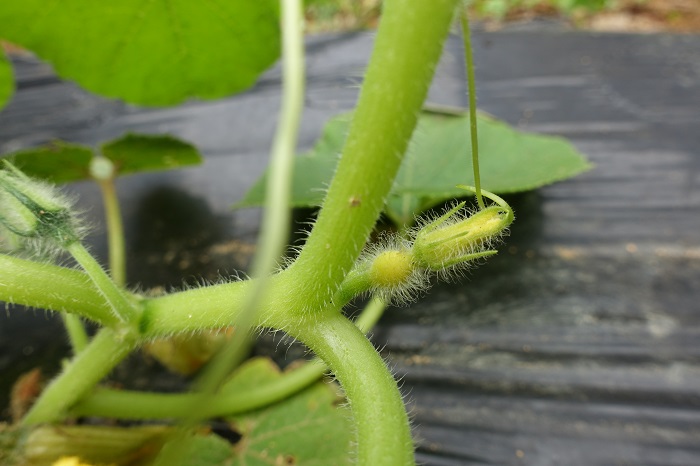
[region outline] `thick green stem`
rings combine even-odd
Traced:
[[[111,326],[117,323],[118,319],[113,315],[109,306],[85,273],[75,270],[48,264],[30,261],[6,255],[0,254],[0,301],[25,305],[43,309],[74,313],[105,326]]]
[[[297,289],[292,293],[295,297],[306,303],[310,309],[322,309],[332,298],[341,282],[354,264],[381,211],[413,131],[447,35],[458,0],[386,0],[383,5],[383,12],[372,55],[340,162],[315,226],[299,257],[292,267],[294,274],[286,278],[293,279]]]
[[[135,346],[135,339],[128,334],[116,332],[106,328],[99,331],[86,348],[77,355],[60,375],[52,381],[22,421],[26,425],[56,421],[60,419],[66,410],[82,397],[117,365]]]
[[[351,408],[356,429],[357,451],[358,464],[367,465],[401,466],[414,464],[414,459],[411,435],[408,419],[403,402],[395,381],[382,359],[372,345],[357,327],[339,313],[329,312],[321,315],[316,319],[308,319],[288,331],[294,336],[312,349],[321,359],[327,363],[342,385]]]
[[[220,328],[232,325],[240,312],[247,295],[250,291],[253,280],[247,280],[212,286],[192,289],[159,297],[145,299],[142,304],[143,310],[140,326],[141,333],[147,338],[155,338],[196,330]]]
[[[185,333],[193,330],[220,328],[233,325],[244,307],[258,279],[247,280],[193,289],[154,298],[147,298],[142,302],[143,310],[140,326],[140,331],[145,338],[157,338],[179,333]],[[288,270],[268,278],[269,291],[266,295],[264,301],[258,303],[258,312],[253,323],[254,325],[280,329],[285,328],[290,320],[296,320],[295,314],[305,307],[305,303],[294,296],[290,281],[281,278],[293,279]]]
[[[98,180],[102,195],[105,212],[105,216],[108,235],[109,255],[109,268],[112,279],[118,286],[123,287],[126,283],[126,265],[125,242],[122,220],[119,203],[115,188],[114,178],[102,180]]]
[[[140,326],[140,332],[144,338],[149,339],[190,332],[194,329],[215,329],[232,325],[244,305],[247,295],[251,292],[256,279],[249,280],[193,289],[154,298],[147,298],[142,301],[143,313]],[[285,329],[291,321],[297,321],[292,315],[304,308],[304,302],[298,302],[286,292],[288,285],[281,277],[289,272],[284,272],[270,278],[269,287],[275,291],[260,306],[260,310],[254,324],[255,326]],[[352,298],[367,291],[369,287],[365,274],[359,273],[357,279],[357,283],[344,286],[336,297],[336,305],[341,308]]]
[[[256,387],[254,390],[245,392],[223,393],[207,398],[205,403],[196,404],[201,400],[201,395],[196,393],[170,394],[101,389],[82,400],[71,410],[71,414],[77,416],[97,416],[121,419],[171,419],[185,418],[191,414],[190,406],[197,405],[199,414],[204,417],[217,417],[238,414],[263,407],[282,400],[296,393],[319,379],[329,368],[318,358],[298,368],[284,373],[281,378]],[[367,305],[354,324],[364,333],[374,326],[384,311],[386,304],[378,298],[374,298]]]

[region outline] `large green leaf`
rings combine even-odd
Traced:
[[[14,83],[12,67],[0,47],[0,110],[4,107],[10,99],[14,91]]]
[[[128,134],[120,138],[106,143],[101,148],[102,154],[113,162],[117,176],[131,173],[179,168],[184,166],[200,164],[202,160],[201,156],[194,146],[170,136]],[[92,178],[90,172],[90,163],[93,157],[94,150],[87,146],[56,141],[45,146],[19,151],[8,155],[18,167],[28,175],[56,183],[64,183]]]
[[[421,116],[409,148],[386,203],[386,214],[398,224],[411,224],[415,215],[435,205],[456,197],[463,197],[466,193],[455,186],[459,184],[473,185],[468,114],[443,114],[424,112]],[[498,193],[510,193],[530,190],[577,175],[591,167],[584,157],[564,139],[521,132],[489,116],[478,115],[481,176],[483,188]],[[350,120],[349,115],[341,115],[328,123],[320,140],[310,152],[296,159],[292,203],[296,207],[318,206],[322,202],[325,187],[331,180]],[[264,203],[264,176],[251,189],[237,207],[257,206]]]
[[[42,0],[0,1],[0,36],[30,49],[52,63],[60,77],[74,80],[87,89],[103,95],[145,105],[166,105],[178,103],[189,97],[217,98],[246,89],[253,84],[261,72],[270,66],[280,55],[278,0],[159,0],[121,0],[117,1],[67,0],[49,2]]]

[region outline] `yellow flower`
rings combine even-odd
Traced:
[[[74,456],[70,457],[63,457],[53,463],[52,466],[95,466],[88,463],[81,462],[79,457]]]

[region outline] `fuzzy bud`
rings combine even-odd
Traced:
[[[466,216],[461,212],[466,203],[460,203],[438,218],[423,221],[422,226],[414,230],[406,237],[386,235],[366,250],[341,285],[336,298],[337,302],[346,303],[355,296],[367,292],[378,295],[387,302],[407,303],[428,288],[430,272],[436,272],[445,279],[455,272],[459,273],[459,267],[468,265],[478,259],[496,254],[496,250],[491,248],[505,233],[514,218],[513,211],[505,201],[493,193],[482,191],[484,197],[491,199],[495,204],[482,209],[470,216]],[[465,186],[458,187],[474,192],[476,188]]]
[[[444,215],[426,225],[417,232],[413,246],[414,259],[419,266],[436,271],[488,255],[495,254],[495,251],[489,250],[489,246],[494,240],[499,238],[510,223],[508,213],[498,206],[488,207],[466,218],[461,217],[458,212],[464,204],[462,203],[449,211]]]
[[[11,234],[18,238],[48,240],[58,244],[64,246],[78,239],[77,228],[77,223],[71,212],[72,205],[51,186],[29,178],[7,161],[4,161],[5,168],[0,171],[0,223]]]

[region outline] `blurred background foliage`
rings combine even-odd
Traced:
[[[505,22],[533,20],[539,18],[556,18],[568,22],[574,27],[606,31],[651,32],[667,31],[682,32],[700,32],[700,0],[468,0],[469,6],[474,18],[483,22],[488,28],[497,28]],[[369,29],[375,27],[381,8],[381,0],[305,0],[309,32]]]

